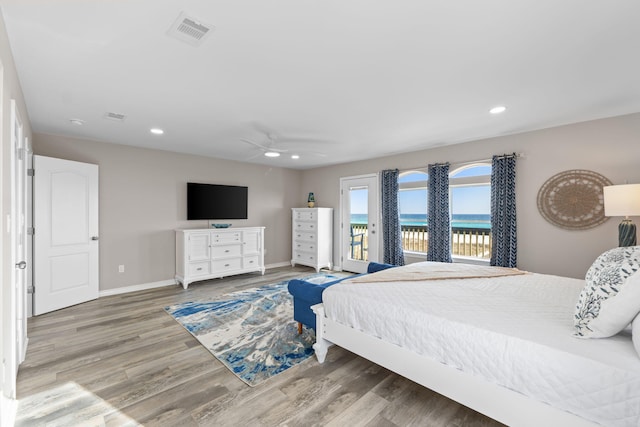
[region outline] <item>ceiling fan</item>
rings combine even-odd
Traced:
[[[278,157],[281,153],[285,153],[289,151],[288,149],[280,148],[273,147],[275,142],[268,135],[268,142],[264,145],[246,138],[240,138],[240,141],[244,142],[258,148],[262,151],[265,156],[270,157]]]
[[[326,158],[327,154],[319,152],[295,148],[296,149],[282,147],[283,144],[314,143],[322,143],[320,144],[334,143],[329,141],[312,138],[300,138],[286,137],[284,138],[277,135],[272,131],[263,126],[253,122],[253,127],[260,133],[264,135],[264,142],[257,142],[254,140],[247,138],[240,138],[241,141],[261,150],[263,155],[269,157],[278,157],[283,153],[292,152],[292,158],[299,158],[299,154],[309,154]]]

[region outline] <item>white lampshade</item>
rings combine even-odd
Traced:
[[[623,185],[603,186],[604,198],[604,204],[605,216],[636,216],[640,215],[640,184],[627,184]]]

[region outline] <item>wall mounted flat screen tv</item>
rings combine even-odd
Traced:
[[[248,187],[195,183],[187,183],[187,220],[194,220],[247,219],[248,193]]]

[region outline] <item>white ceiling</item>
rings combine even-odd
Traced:
[[[307,168],[415,150],[640,111],[640,1],[632,0],[241,0],[0,0],[33,131],[293,168]],[[166,32],[181,12],[216,28],[198,48],[168,36]],[[242,139],[288,151],[275,160],[264,157],[261,150]],[[103,118],[107,111],[127,116],[122,123]],[[503,115],[490,115],[487,111],[498,104],[509,108]],[[164,128],[164,136],[151,135],[150,127]],[[70,124],[70,118],[84,121],[82,126]],[[296,153],[302,157],[295,161],[288,155]]]

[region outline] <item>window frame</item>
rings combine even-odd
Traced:
[[[410,170],[403,171],[399,174],[399,178],[406,175],[419,173],[424,175],[426,179],[423,181],[399,182],[399,191],[422,190],[428,191],[428,174],[426,169],[412,169]],[[426,260],[427,252],[423,252],[407,250],[403,248],[403,253],[407,256]],[[425,211],[425,216],[427,213]]]

